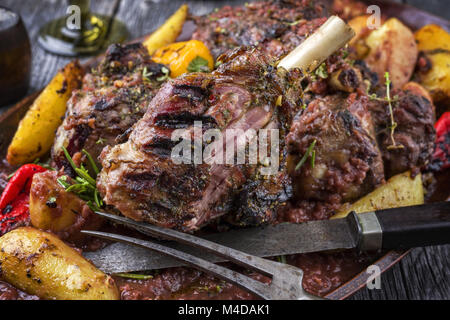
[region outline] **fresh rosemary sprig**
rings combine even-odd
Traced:
[[[94,177],[91,176],[86,168],[81,163],[80,167],[77,167],[65,147],[62,147],[64,153],[67,160],[75,172],[76,172],[77,176],[74,180],[74,183],[69,182],[68,176],[62,176],[57,179],[58,183],[68,192],[71,192],[77,195],[81,199],[86,201],[88,206],[94,211],[100,210],[104,205],[97,188],[96,187],[96,177],[99,172],[99,170],[94,161],[92,157],[87,151],[83,149],[82,151],[86,156],[91,167],[94,172]]]
[[[314,168],[315,162],[315,152],[314,148],[316,144],[317,140],[314,140],[310,145],[307,150],[306,152],[298,163],[295,168],[295,171],[299,170],[307,160],[310,156],[311,158],[311,167]]]

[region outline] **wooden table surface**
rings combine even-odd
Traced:
[[[362,289],[350,299],[450,299],[450,246],[439,246],[441,247],[418,248],[390,270],[381,276],[381,290],[374,290]],[[65,65],[70,59],[45,53],[37,44],[37,34],[40,27],[44,22],[64,14],[67,7],[67,1],[47,0],[0,0],[0,5],[8,7],[19,13],[24,21],[32,43],[33,54],[30,93],[43,87],[51,79],[58,69]],[[133,39],[149,33],[159,25],[183,3],[188,3],[192,14],[201,15],[225,4],[235,5],[245,3],[241,0],[220,1],[152,0],[122,0],[117,17],[126,23]],[[426,1],[418,0],[397,0],[397,2],[407,2],[450,19],[450,8],[447,0],[430,0]],[[92,7],[95,12],[105,12],[108,5],[108,0],[92,0]],[[6,107],[2,107],[0,113],[4,111]]]

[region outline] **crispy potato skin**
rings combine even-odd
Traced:
[[[366,39],[366,43],[370,50],[369,54],[365,60],[369,67],[378,74],[379,79],[383,80],[385,72],[389,72],[394,88],[400,88],[409,81],[413,73],[416,63],[418,55],[418,49],[412,31],[396,18],[391,18],[384,23],[381,28],[372,32]]]
[[[117,300],[120,296],[113,279],[99,270],[84,258],[75,250],[64,243],[54,235],[29,227],[22,227],[14,230],[0,237],[0,248],[1,278],[27,293],[33,294],[45,299],[72,300]]]
[[[386,184],[376,189],[371,193],[360,199],[354,203],[341,209],[332,219],[345,217],[352,211],[360,213],[391,208],[409,206],[424,204],[424,195],[421,174],[419,174],[412,179],[409,171],[395,176],[388,180]]]
[[[31,187],[29,209],[31,222],[34,227],[44,230],[50,231],[58,235],[62,239],[77,244],[82,244],[86,237],[78,231],[82,229],[87,230],[97,230],[101,225],[103,220],[92,212],[84,201],[73,193],[68,192],[57,182],[57,178],[63,175],[55,171],[47,171],[34,175]],[[48,203],[49,199],[55,200],[51,203]]]
[[[12,165],[18,165],[30,162],[47,153],[50,149],[54,139],[56,130],[62,122],[62,118],[66,110],[66,103],[70,97],[73,90],[80,87],[83,70],[79,63],[75,61],[70,63],[60,70],[42,92],[36,99],[20,123],[13,139],[8,149],[7,156],[7,161]]]
[[[369,53],[370,49],[366,43],[366,38],[370,35],[373,30],[369,28],[369,23],[373,16],[369,15],[359,16],[351,19],[348,23],[352,28],[355,32],[355,37],[348,44],[356,50],[356,58],[360,59],[364,59]],[[381,22],[382,23],[386,22],[382,17]]]
[[[44,172],[43,174],[37,175],[33,178],[30,195],[29,209],[31,222],[34,227],[44,230],[50,230],[53,232],[58,232],[70,226],[75,223],[77,215],[80,214],[82,207],[82,200],[78,198],[75,194],[66,192],[60,185],[54,183],[53,172]],[[45,203],[51,198],[55,198],[54,205],[49,206]]]
[[[166,45],[174,42],[180,34],[182,30],[185,21],[188,13],[188,5],[182,5],[173,15],[166,20],[166,22],[147,38],[143,42],[143,44],[147,49],[150,55],[151,55],[158,49]]]
[[[423,55],[426,60],[424,62],[429,65],[422,69],[419,67],[416,75],[420,84],[430,91],[432,97],[435,103],[450,103],[450,34],[437,25],[426,25],[415,33],[415,37],[419,50]]]

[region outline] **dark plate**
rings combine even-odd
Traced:
[[[428,24],[436,24],[450,31],[450,21],[447,20],[410,6],[379,0],[367,0],[367,4],[374,4],[380,6],[382,14],[388,17],[397,17],[414,30],[418,29]],[[16,104],[0,116],[0,125],[1,129],[0,136],[0,160],[5,158],[8,146],[13,137],[19,122],[35,99],[40,92],[36,92],[28,96]],[[350,296],[366,285],[369,275],[364,269],[358,274],[325,297],[332,299],[344,299]],[[409,251],[390,251],[372,264],[379,267],[381,272],[385,272],[407,255]],[[438,179],[438,184],[433,201],[446,201],[450,195],[447,185],[448,179]],[[184,39],[188,38],[193,29],[192,23],[187,23],[182,35],[181,34],[180,39]],[[95,64],[96,59],[90,62]]]

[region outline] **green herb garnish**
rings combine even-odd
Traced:
[[[209,67],[208,66],[208,61],[205,59],[199,56],[196,56],[189,64],[187,68],[188,71],[191,72],[209,72],[211,71]]]
[[[103,144],[106,140],[102,138],[99,138],[96,142],[96,144]]]
[[[313,169],[315,162],[315,151],[313,150],[317,141],[318,140],[314,140],[310,145],[305,153],[295,168],[296,171],[300,169],[307,160],[310,156],[311,158],[311,166]]]
[[[277,259],[279,263],[287,264],[285,263],[287,263],[286,260],[286,256],[282,255],[283,256],[278,256]]]
[[[134,274],[130,273],[116,273],[115,275],[120,277],[125,278],[141,280],[146,280],[154,278],[152,277],[154,276],[150,275]]]
[[[158,77],[156,80],[160,82],[167,80],[169,78],[170,70],[167,68],[162,66],[161,71],[163,74],[163,76]]]
[[[81,163],[80,167],[77,167],[65,147],[62,148],[67,160],[77,174],[73,184],[69,182],[67,176],[63,176],[57,179],[58,183],[68,192],[71,192],[77,195],[81,199],[86,201],[88,206],[94,211],[100,210],[103,206],[103,202],[98,191],[96,187],[96,177],[99,171],[92,157],[87,151],[83,149],[82,151],[86,156],[94,172],[94,177],[91,176],[86,168]]]
[[[386,100],[388,103],[389,110],[391,121],[390,130],[390,134],[392,143],[393,144],[387,147],[388,150],[394,149],[398,149],[403,148],[403,145],[397,145],[394,136],[395,130],[398,124],[395,122],[393,112],[393,108],[392,103],[395,102],[391,99],[390,92],[390,88],[391,82],[389,72],[385,72],[386,86]]]
[[[69,188],[71,185],[67,180],[68,177],[66,176],[62,176],[58,178],[57,177],[57,182],[65,189]]]
[[[316,69],[315,74],[315,75],[323,79],[324,79],[328,78],[328,74],[327,70],[326,65],[327,64],[323,63]]]
[[[144,80],[149,81],[151,80],[149,79],[153,74],[153,72],[148,72],[147,67],[144,67],[142,72],[142,76]]]
[[[82,153],[85,154],[88,159],[89,162],[91,166],[94,171],[96,176],[98,175],[99,171],[99,170],[94,161],[91,155],[84,149],[83,148]]]

